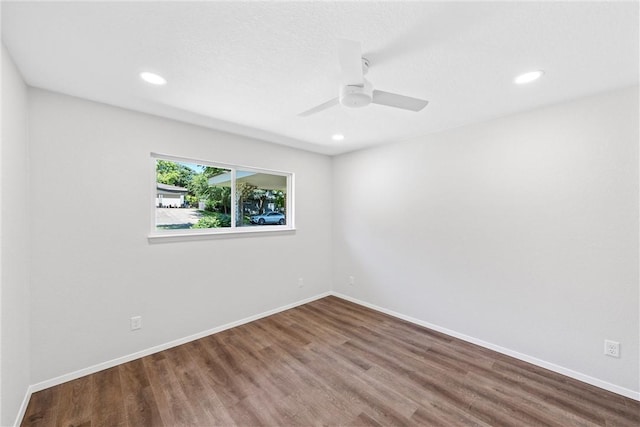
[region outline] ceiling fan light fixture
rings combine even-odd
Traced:
[[[335,134],[330,138],[335,141],[340,141],[344,140],[344,135],[342,134]]]
[[[340,104],[346,107],[355,108],[365,107],[371,103],[373,90],[372,86],[368,81],[364,80],[363,86],[353,85],[347,85],[342,87],[339,95]]]
[[[362,56],[361,46],[359,42],[339,38],[338,55],[342,73],[338,97],[332,99],[303,112],[298,114],[299,117],[307,117],[337,105],[352,108],[361,108],[373,104],[416,112],[420,111],[427,105],[429,101],[380,90],[374,90],[372,84],[364,78],[370,64],[368,60]]]
[[[141,72],[140,74],[140,78],[148,83],[155,85],[165,85],[168,81],[163,77],[157,74],[149,72]]]
[[[522,74],[518,76],[514,79],[514,83],[519,84],[524,84],[532,82],[538,79],[544,74],[544,70],[535,70],[537,71],[533,71]]]

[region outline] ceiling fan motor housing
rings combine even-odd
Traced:
[[[372,99],[373,87],[368,81],[364,80],[364,85],[346,85],[341,87],[339,98],[340,104],[347,107],[356,108],[367,106],[371,103]]]

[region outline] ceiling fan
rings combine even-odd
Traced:
[[[342,69],[342,82],[339,92],[339,96],[301,113],[297,116],[306,117],[339,104],[346,107],[356,108],[365,107],[371,103],[393,107],[417,112],[421,110],[427,105],[429,101],[374,89],[371,83],[364,78],[369,66],[369,61],[362,56],[360,43],[356,41],[338,39],[338,46],[339,61]]]

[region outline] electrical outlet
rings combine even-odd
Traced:
[[[135,330],[141,329],[142,325],[142,320],[141,316],[135,316],[130,318],[130,327],[132,331]]]
[[[354,286],[355,284],[355,277],[353,276],[349,276],[348,281],[348,282],[350,286]]]
[[[304,286],[304,280],[301,276],[298,280],[298,286],[299,288],[303,288]]]
[[[618,342],[613,341],[609,340],[605,340],[604,343],[604,354],[608,356],[613,357],[619,358],[620,356],[620,343]]]

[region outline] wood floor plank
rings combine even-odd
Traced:
[[[557,406],[541,400],[531,399],[529,394],[516,387],[506,387],[503,382],[492,377],[489,377],[474,373],[467,374],[467,382],[482,394],[486,394],[493,395],[497,401],[512,406],[525,408],[527,412],[533,415],[539,420],[538,424],[561,427],[566,425],[581,426],[593,426],[594,424],[583,418],[558,409]]]
[[[214,366],[217,373],[225,385],[226,390],[230,392],[238,402],[257,390],[254,386],[245,376],[241,367],[241,360],[235,360],[231,352],[227,347],[223,340],[218,339],[215,335],[202,339],[203,346],[210,358],[211,365]]]
[[[92,427],[97,426],[102,426],[107,427],[112,426],[117,427],[126,425],[126,415],[118,367],[113,367],[94,374],[94,388],[92,408],[91,423]]]
[[[329,367],[329,375],[335,375],[335,377],[357,388],[360,395],[364,397],[366,402],[370,406],[383,408],[389,406],[388,413],[391,409],[400,416],[409,419],[419,406],[417,403],[408,396],[398,392],[395,387],[389,385],[383,381],[378,381],[367,375],[367,371],[372,368],[364,369],[360,366],[344,359],[330,349],[325,347],[319,346],[311,351],[322,356],[315,362],[324,367]]]
[[[128,426],[153,427],[164,425],[159,412],[156,399],[154,395],[142,360],[138,359],[119,366],[119,371],[122,391],[124,400],[127,422]]]
[[[59,398],[60,398],[60,386],[54,387],[37,392],[32,395],[24,417],[24,422],[31,426],[44,427],[52,427],[56,425],[57,414]]]
[[[142,359],[156,403],[161,418],[166,426],[186,426],[193,423],[196,419],[194,414],[191,408],[191,404],[184,393],[176,377],[175,372],[169,364],[169,357],[155,358],[151,356]],[[166,353],[170,353],[175,349],[171,349]]]
[[[205,425],[221,426],[234,424],[233,420],[220,397],[221,388],[211,381],[203,365],[199,364],[196,356],[198,352],[193,350],[194,342],[179,347],[185,358],[185,369],[188,373],[189,379],[183,379],[182,384],[185,390],[185,393],[192,402],[197,402],[204,414],[209,420]]]
[[[94,381],[95,376],[86,376],[81,378],[65,383],[60,386],[60,394],[57,415],[56,426],[85,426],[91,424],[92,408],[92,400]]]
[[[36,393],[31,398],[21,426],[168,426],[312,426],[319,425],[380,426],[400,425],[459,426],[640,426],[640,403],[438,332],[389,316],[332,296],[313,302]]]
[[[631,400],[615,394],[561,375],[556,375],[549,371],[539,367],[529,365],[514,359],[507,361],[496,361],[492,370],[508,375],[517,376],[521,382],[534,385],[539,389],[553,389],[561,396],[582,402],[582,407],[603,407],[613,413],[619,413],[640,425],[640,411],[637,405],[626,405]]]
[[[217,396],[224,405],[230,407],[234,405],[242,399],[245,395],[238,395],[238,391],[233,387],[227,371],[221,367],[220,362],[215,359],[207,350],[201,340],[190,343],[191,355],[195,362],[199,365],[201,374],[207,384],[216,391]]]

